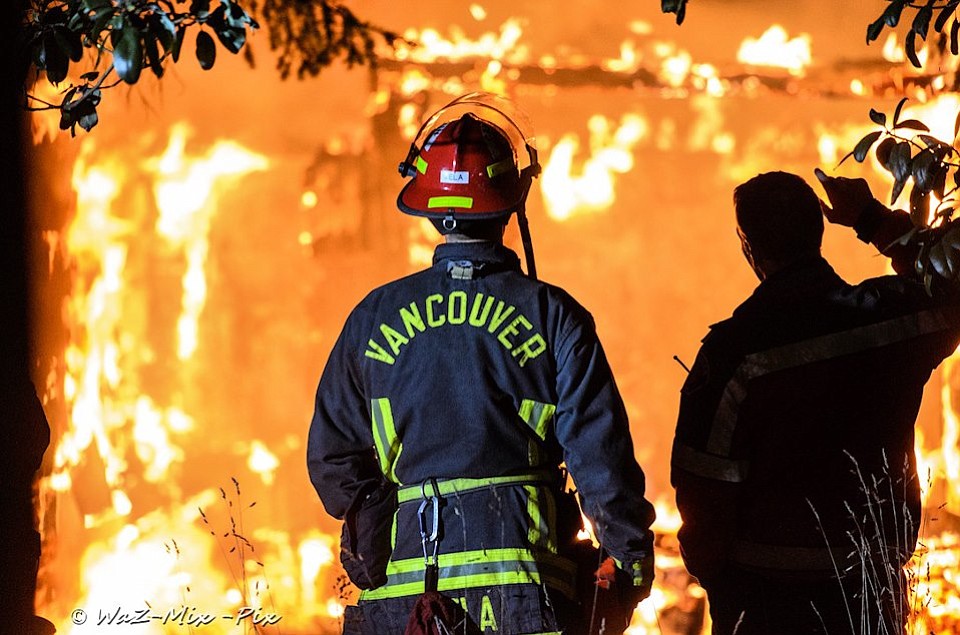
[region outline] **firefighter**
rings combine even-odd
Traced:
[[[864,179],[832,178],[816,170],[831,203],[824,204],[800,176],[778,172],[759,175],[736,188],[734,198],[738,233],[747,262],[762,282],[728,319],[711,326],[683,388],[672,456],[672,478],[683,523],[679,536],[684,561],[708,593],[715,634],[902,633],[907,615],[904,567],[916,547],[921,508],[914,444],[914,427],[925,381],[960,340],[960,313],[955,292],[935,286],[930,294],[914,279],[912,250],[896,241],[913,226],[906,213],[889,210],[874,199]],[[852,227],[862,241],[873,244],[891,259],[898,273],[851,285],[839,277],[820,253],[824,218],[833,223]]]
[[[528,123],[508,100],[483,93],[472,93],[455,100],[426,121],[399,170],[411,178],[397,198],[401,212],[430,219],[446,240],[436,248],[432,267],[374,290],[350,314],[320,379],[308,444],[309,475],[328,513],[345,521],[340,555],[351,580],[362,589],[357,606],[346,607],[345,633],[402,634],[415,605],[417,619],[435,633],[434,616],[452,631],[510,634],[588,633],[595,593],[607,608],[593,612],[593,632],[622,633],[636,604],[649,594],[653,576],[652,507],[644,497],[644,475],[635,460],[625,409],[589,313],[564,290],[536,280],[523,205],[539,166]],[[604,552],[598,553],[576,540],[582,522],[576,500],[564,488],[568,469]],[[505,224],[517,212],[525,246],[528,275],[522,273],[519,257],[502,243]]]

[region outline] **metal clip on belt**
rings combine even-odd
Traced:
[[[440,509],[441,503],[440,490],[436,479],[431,477],[423,481],[420,488],[422,500],[418,510],[418,520],[425,565],[425,576],[424,580],[425,592],[436,591],[438,584],[438,550],[440,538]],[[427,496],[427,486],[428,482],[432,487],[432,496]],[[428,530],[428,516],[431,512],[430,507],[432,507],[432,519],[429,524],[429,533]],[[427,546],[432,543],[432,547]]]

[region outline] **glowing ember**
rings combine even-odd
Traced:
[[[812,61],[811,52],[811,35],[803,33],[791,40],[785,29],[779,25],[773,25],[758,38],[747,38],[742,42],[736,58],[742,63],[754,66],[776,67],[786,69],[793,75],[801,76]]]

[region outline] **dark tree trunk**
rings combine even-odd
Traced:
[[[8,0],[0,4],[0,76],[4,78],[0,92],[3,131],[0,135],[0,269],[0,423],[0,633],[34,634],[44,632],[44,621],[34,619],[34,599],[40,544],[35,528],[32,490],[34,478],[49,440],[49,429],[30,377],[29,295],[27,240],[27,204],[24,184],[27,177],[25,159],[26,145],[21,87],[27,74],[19,43],[20,25],[27,4],[26,0]]]

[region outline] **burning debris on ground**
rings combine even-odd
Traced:
[[[895,35],[860,53],[828,50],[839,29],[793,14],[779,26],[770,15],[731,15],[727,51],[709,58],[701,41],[711,29],[673,31],[650,9],[612,25],[609,15],[626,11],[612,2],[590,2],[571,11],[568,41],[558,18],[535,6],[469,5],[435,10],[384,8],[371,17],[417,44],[390,52],[375,70],[331,69],[315,81],[283,83],[270,71],[224,60],[211,76],[188,70],[104,104],[97,131],[71,140],[50,137],[42,112],[34,120],[32,206],[38,238],[34,256],[38,364],[33,374],[54,434],[39,484],[37,509],[44,543],[37,612],[56,622],[59,632],[83,634],[115,610],[173,612],[168,626],[153,623],[139,632],[175,632],[193,617],[225,613],[234,617],[203,632],[243,632],[276,633],[335,632],[356,590],[344,584],[337,560],[340,529],[322,513],[307,479],[302,457],[314,383],[346,314],[367,289],[429,263],[434,229],[396,215],[397,166],[426,113],[474,88],[511,95],[532,113],[544,166],[539,192],[531,194],[530,215],[544,279],[562,283],[593,311],[628,408],[639,460],[648,474],[651,499],[658,498],[657,585],[637,610],[629,633],[701,634],[708,622],[705,594],[681,564],[666,464],[681,376],[673,355],[689,362],[711,318],[724,312],[752,282],[740,265],[728,201],[732,185],[759,172],[781,168],[809,175],[815,164],[831,169],[868,129],[867,110],[909,96],[908,112],[951,137],[958,109],[956,60],[931,48],[920,52],[925,68],[911,68]],[[957,528],[947,519],[960,512],[957,356],[945,363],[922,411],[917,456],[931,481],[926,500],[930,516],[915,572],[915,633],[953,633],[959,616]],[[851,252],[830,234],[825,247],[852,278],[884,273],[869,251]],[[879,193],[891,190],[883,170],[872,159],[846,173],[867,178]],[[827,2],[807,1],[803,8],[826,11]],[[88,612],[86,625],[71,614],[77,607]]]

